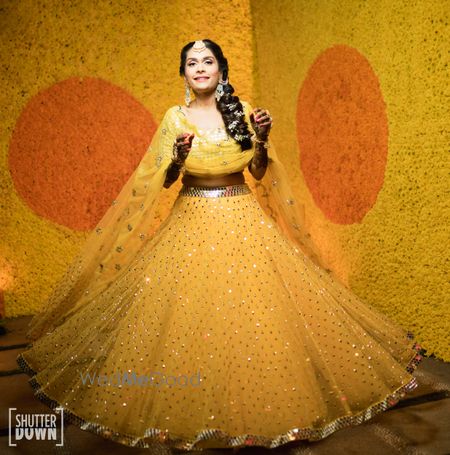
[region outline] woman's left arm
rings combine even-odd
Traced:
[[[255,152],[249,164],[248,168],[250,172],[256,180],[261,180],[265,174],[268,163],[268,138],[270,130],[272,126],[272,119],[268,110],[266,110],[259,108],[254,108],[250,114],[249,118],[256,136],[255,145]]]

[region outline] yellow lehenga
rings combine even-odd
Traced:
[[[151,228],[177,133],[194,131],[196,135],[183,171],[195,175],[224,175],[245,169],[255,150],[244,150],[220,128],[203,132],[188,122],[180,106],[169,108],[139,166],[90,236],[49,299],[43,312],[33,318],[29,333],[32,343],[18,358],[19,365],[28,373],[37,397],[53,408],[63,406],[66,419],[85,429],[130,446],[151,447],[162,445],[190,450],[251,445],[275,447],[293,440],[318,440],[345,426],[360,424],[397,403],[399,399],[418,385],[412,374],[424,352],[414,338],[374,308],[361,301],[330,272],[307,230],[301,202],[292,196],[284,169],[270,142],[268,169],[253,191],[245,184],[216,188],[181,188],[169,214],[155,230]],[[247,123],[252,106],[243,101]]]

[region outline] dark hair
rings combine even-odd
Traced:
[[[251,133],[244,116],[244,110],[242,104],[237,96],[233,96],[234,89],[230,83],[223,85],[224,93],[216,104],[222,116],[227,133],[241,145],[242,150],[252,149]],[[219,64],[219,70],[222,74],[223,81],[228,79],[228,63],[219,45],[208,39],[202,39],[206,46],[213,53]],[[185,75],[185,68],[187,53],[194,45],[196,41],[191,41],[182,48],[180,56],[180,76]]]

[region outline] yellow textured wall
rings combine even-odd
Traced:
[[[38,309],[81,245],[94,221],[106,206],[100,195],[110,190],[110,201],[150,141],[154,128],[168,107],[184,102],[184,83],[178,74],[180,50],[187,42],[208,37],[220,44],[231,68],[229,76],[237,94],[248,101],[252,99],[252,37],[249,4],[246,0],[213,4],[199,0],[153,1],[141,0],[121,1],[11,0],[2,2],[0,10],[0,56],[2,63],[0,101],[0,193],[0,289],[5,291],[6,316],[11,317],[33,313]],[[175,184],[165,195],[169,198],[178,189]],[[86,185],[100,190],[87,193]],[[134,154],[131,162],[127,153]]]
[[[56,1],[3,1],[0,11],[1,102],[0,155],[0,290],[5,290],[7,317],[35,313],[80,246],[110,196],[119,187],[144,149],[168,105],[183,103],[184,87],[178,75],[179,51],[186,42],[207,37],[220,43],[230,63],[230,79],[240,97],[270,109],[275,119],[273,137],[299,197],[305,200],[314,235],[335,270],[354,292],[415,332],[424,347],[439,358],[450,359],[447,337],[449,274],[446,250],[449,208],[444,197],[449,174],[443,158],[448,139],[449,114],[444,99],[446,93],[445,2],[368,1],[238,0],[227,2],[179,1]],[[333,140],[350,150],[333,166]],[[86,193],[86,182],[94,181],[100,192]],[[344,60],[343,72],[335,75],[331,69]],[[180,185],[176,185],[165,194],[169,202]],[[97,173],[89,169],[90,162],[98,163]],[[45,150],[45,163],[36,159]],[[57,204],[67,200],[71,209]],[[53,170],[63,162],[60,173]]]
[[[450,279],[448,255],[449,221],[448,183],[449,177],[448,149],[450,120],[448,98],[448,3],[440,1],[360,1],[252,0],[251,4],[254,27],[256,74],[255,94],[259,104],[270,109],[274,119],[273,138],[293,180],[297,196],[305,202],[316,240],[340,277],[361,298],[379,308],[404,327],[412,330],[429,353],[449,362]],[[328,185],[329,199],[321,199],[318,189],[325,190]]]

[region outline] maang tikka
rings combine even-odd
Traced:
[[[192,48],[194,52],[200,52],[206,49],[206,44],[201,40],[196,40]]]

